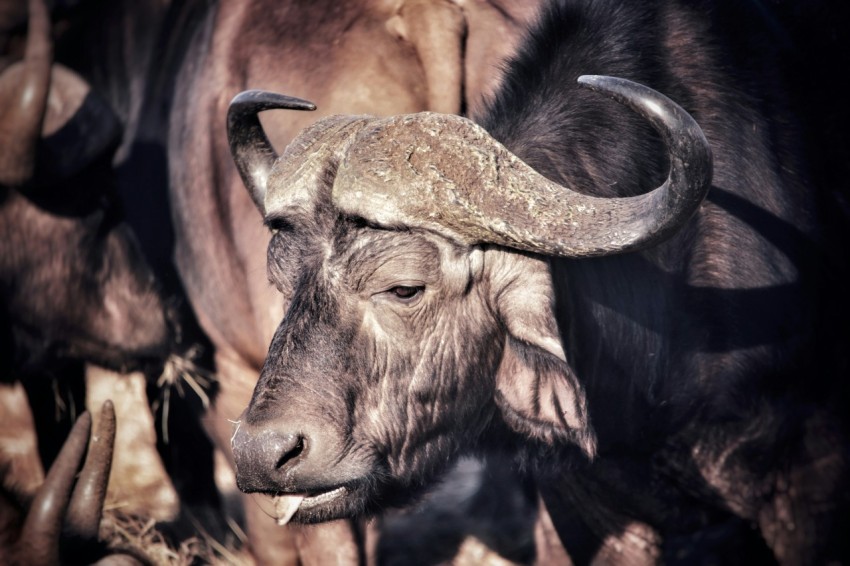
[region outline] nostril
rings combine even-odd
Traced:
[[[275,466],[276,469],[281,469],[290,462],[298,457],[304,450],[305,446],[304,439],[302,436],[294,437],[295,442],[290,446],[282,450],[282,453]]]

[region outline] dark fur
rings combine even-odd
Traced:
[[[720,405],[712,410],[737,414],[737,404],[749,405],[751,401],[730,399],[721,392],[739,389],[763,395],[765,385],[787,394],[803,364],[834,368],[833,359],[812,357],[819,298],[812,291],[824,288],[823,257],[831,244],[821,236],[817,194],[807,182],[807,169],[800,163],[795,115],[788,112],[781,81],[771,75],[729,66],[741,51],[750,59],[771,44],[752,13],[734,14],[724,2],[688,7],[667,3],[594,2],[591,7],[565,1],[553,9],[511,70],[510,78],[482,123],[498,139],[547,176],[600,195],[629,195],[658,184],[666,166],[655,144],[647,144],[644,128],[610,102],[578,89],[573,80],[581,73],[609,74],[641,81],[681,102],[705,130],[715,155],[714,187],[698,217],[669,242],[643,254],[586,261],[570,261],[554,266],[568,283],[559,298],[571,318],[563,326],[578,375],[588,384],[603,382],[636,393],[627,397],[629,404],[641,398],[651,406],[674,397],[679,408],[673,416],[687,416],[696,407]],[[727,375],[720,383],[710,383],[707,375],[718,371],[686,359],[701,351],[718,355]],[[746,38],[727,39],[721,31],[734,16],[752,22]],[[686,35],[671,52],[662,45],[673,31]],[[687,61],[701,61],[701,67],[682,68]],[[815,371],[828,384],[834,376]],[[600,40],[584,40],[594,29]],[[687,381],[669,379],[671,375],[689,376]],[[777,252],[788,259],[777,263]],[[603,314],[594,304],[608,307]]]
[[[788,47],[775,37],[789,6],[765,15],[757,2],[561,2],[552,7],[510,70],[503,89],[480,121],[495,137],[546,176],[602,196],[635,194],[657,184],[666,165],[650,135],[619,107],[576,88],[575,77],[588,73],[619,76],[645,83],[680,102],[702,126],[715,154],[714,186],[697,217],[669,242],[639,255],[554,263],[553,274],[566,284],[559,289],[560,326],[575,372],[587,388],[591,417],[600,442],[599,462],[582,474],[603,476],[611,458],[625,458],[645,471],[627,479],[648,478],[661,486],[647,489],[664,509],[650,521],[647,502],[617,504],[631,516],[643,517],[670,538],[681,529],[683,516],[697,517],[703,528],[726,520],[663,493],[669,489],[714,494],[716,507],[762,523],[763,534],[780,559],[792,562],[848,555],[837,534],[847,523],[846,431],[844,421],[846,360],[839,351],[847,325],[833,326],[835,311],[847,314],[847,303],[833,275],[846,272],[846,264],[831,262],[835,230],[821,204],[831,187],[815,185],[803,157],[817,152],[801,134],[815,110],[794,104],[789,94],[805,89],[794,83],[804,68],[781,63]],[[796,511],[806,534],[776,533],[760,515],[775,497],[774,475],[793,475],[827,453],[841,472],[798,481],[803,500],[832,499],[834,507],[822,514]],[[676,468],[694,466],[681,451],[699,441],[717,452],[732,449],[737,463],[723,468],[728,491]],[[629,481],[611,485],[602,479],[593,490],[627,493]],[[827,434],[835,446],[825,450],[817,434]],[[731,546],[740,533],[717,544]],[[817,17],[815,10],[796,17]],[[707,435],[722,426],[724,434]]]
[[[774,495],[770,474],[805,466],[819,440],[803,428],[825,419],[840,470],[845,468],[846,434],[836,415],[846,398],[837,343],[828,309],[847,309],[828,272],[837,267],[826,262],[833,244],[824,237],[824,216],[819,207],[823,189],[811,185],[797,120],[811,110],[790,107],[787,84],[778,73],[777,41],[754,4],[721,2],[679,6],[674,3],[633,3],[612,17],[611,2],[596,2],[589,10],[564,1],[547,15],[483,122],[491,133],[546,175],[599,194],[632,194],[655,184],[664,165],[633,121],[610,120],[612,105],[577,90],[573,78],[582,73],[610,74],[642,81],[681,102],[704,128],[715,155],[714,186],[698,217],[672,240],[644,254],[555,265],[554,272],[568,283],[559,296],[562,306],[561,325],[574,369],[588,389],[589,405],[603,456],[596,467],[606,468],[605,454],[615,446],[629,446],[632,461],[646,467],[645,477],[658,477],[658,467],[689,465],[671,454],[670,444],[704,442],[718,451],[741,440],[739,459],[727,481],[745,484],[720,495],[716,505],[755,520]],[[835,536],[846,520],[846,472],[830,484],[799,487],[808,499],[835,498],[835,514],[801,519],[818,527],[797,538],[798,552],[776,551],[784,561],[846,553]],[[658,517],[658,529],[674,533],[688,503],[659,497],[669,509]],[[685,491],[714,491],[692,474],[667,470],[666,477]],[[606,41],[579,41],[589,30],[605,30]],[[705,433],[719,426],[727,427],[724,435],[706,438]],[[706,525],[725,520],[697,513]],[[596,171],[604,171],[605,179],[592,178]],[[776,262],[777,253],[785,256],[785,265]],[[729,504],[739,496],[747,503]]]

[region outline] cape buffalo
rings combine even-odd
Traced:
[[[845,361],[837,345],[846,335],[846,301],[833,277],[844,269],[830,254],[829,189],[811,184],[800,127],[782,65],[781,20],[757,2],[599,1],[560,0],[550,5],[516,57],[497,95],[473,122],[439,114],[328,117],[305,131],[278,158],[257,115],[271,108],[312,109],[306,101],[260,91],[243,92],[232,101],[227,121],[232,154],[245,184],[273,234],[268,250],[268,275],[287,304],[250,403],[235,426],[232,443],[240,489],[270,495],[279,521],[315,522],[370,513],[409,499],[463,452],[505,450],[534,465],[544,500],[567,550],[575,561],[688,561],[820,563],[849,557],[844,532],[848,511]],[[590,90],[602,91],[638,111],[633,114]]]
[[[145,358],[160,359],[166,356],[169,337],[164,308],[151,273],[126,225],[121,223],[115,200],[109,160],[120,130],[109,108],[76,73],[52,62],[49,15],[41,2],[34,0],[30,4],[29,30],[24,59],[3,69],[0,80],[0,231],[3,235],[0,258],[0,314],[4,321],[2,347],[5,373],[10,374],[9,361],[14,360],[16,369],[37,365],[42,358],[67,357],[94,360],[111,367],[128,367]]]
[[[249,399],[283,306],[264,276],[264,245],[257,246],[257,238],[268,239],[229,157],[222,117],[232,95],[249,86],[297,90],[320,101],[327,111],[391,114],[429,109],[458,113],[480,106],[501,72],[498,62],[513,49],[540,1],[536,0],[382,0],[287,2],[263,0],[117,0],[54,3],[54,12],[69,20],[55,48],[58,60],[81,74],[111,105],[125,129],[114,163],[125,215],[170,299],[181,307],[190,303],[213,347],[201,336],[197,347],[189,309],[179,309],[180,345],[203,353],[212,386],[206,392],[212,405],[203,422],[223,453],[229,455],[230,420],[235,419]],[[209,513],[209,492],[213,466],[206,439],[190,432],[203,402],[191,393],[184,400],[172,394],[169,409],[155,416],[171,438],[162,454],[185,506],[221,518],[222,512]],[[278,563],[297,560],[290,529],[280,529],[249,500],[246,508],[249,543],[257,560]],[[319,556],[309,557],[309,536],[298,537],[301,560],[324,562],[323,556],[361,558],[353,544],[321,542]],[[316,115],[297,125],[287,120],[268,129],[281,148]],[[152,379],[148,394],[163,395]],[[236,492],[235,483],[224,490]]]
[[[227,0],[215,3],[176,2],[170,18],[175,36],[167,35],[161,44],[174,49],[152,59],[158,67],[174,76],[150,79],[150,110],[163,109],[162,91],[171,96],[166,114],[139,120],[138,142],[124,165],[144,170],[136,179],[146,179],[151,140],[160,140],[168,150],[168,201],[174,221],[173,254],[181,284],[200,324],[213,344],[217,387],[203,423],[217,446],[230,459],[231,422],[248,402],[284,305],[265,277],[265,244],[269,238],[230,158],[223,117],[230,99],[244,88],[295,89],[321,103],[323,112],[367,112],[383,115],[429,110],[456,113],[477,105],[497,73],[498,54],[512,48],[526,17],[538,2],[456,2],[440,0],[276,2]],[[332,560],[361,560],[349,523],[324,526],[326,533],[336,531],[334,543],[327,543],[316,529],[296,538],[290,529],[280,529],[254,502],[247,500],[245,511],[250,544],[256,559],[262,563],[325,562]],[[304,114],[298,123],[270,116],[266,131],[279,148],[320,116]],[[164,118],[165,127],[158,132],[150,131],[158,116]],[[495,56],[488,44],[500,45]],[[137,199],[146,192],[129,191]]]

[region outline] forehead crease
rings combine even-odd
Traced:
[[[347,246],[347,261],[354,263],[368,262],[378,258],[390,258],[404,256],[431,256],[436,259],[438,254],[437,247],[431,242],[419,235],[409,232],[368,228],[359,228],[354,231],[354,237]]]
[[[393,269],[400,269],[417,267],[428,270],[436,270],[439,266],[439,250],[433,243],[414,233],[363,228],[355,230],[355,237],[349,241],[342,244],[345,248],[340,255],[346,269],[353,274],[367,275],[385,265],[390,264]]]
[[[328,247],[332,239],[333,216],[325,207],[319,207],[315,209],[306,209],[302,206],[292,205],[275,211],[266,217],[265,222],[270,228],[278,228],[282,231],[276,241],[278,245],[298,251],[303,255],[307,255],[323,250]]]

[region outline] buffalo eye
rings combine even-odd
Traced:
[[[397,286],[390,288],[387,292],[395,299],[404,303],[410,303],[419,298],[424,290],[424,286]]]

